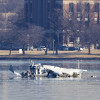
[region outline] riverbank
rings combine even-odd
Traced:
[[[91,55],[88,55],[88,50],[86,49],[87,50],[79,51],[58,51],[58,55],[55,54],[55,51],[53,55],[53,51],[48,51],[48,53],[46,56],[44,51],[35,51],[37,50],[31,51],[25,51],[25,55],[20,54],[18,51],[13,51],[12,50],[11,55],[9,55],[9,51],[7,50],[0,50],[0,59],[29,59],[44,60],[62,60],[66,59],[69,60],[73,59],[77,59],[81,60],[79,59],[84,60],[98,60],[96,59],[100,60],[100,50],[91,50]]]

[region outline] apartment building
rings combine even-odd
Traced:
[[[95,24],[99,24],[100,22],[100,0],[23,0],[25,1],[24,5],[25,9],[25,17],[26,21],[27,21],[34,24],[44,27],[45,29],[49,29],[50,27],[49,21],[51,21],[48,18],[50,13],[53,13],[53,10],[58,7],[59,9],[59,7],[63,10],[63,14],[65,17],[64,11],[67,10],[65,11],[69,12],[69,16],[74,15],[72,14],[76,14],[77,18],[77,21],[80,21],[81,19],[81,13],[84,17],[83,16],[85,23],[85,24],[88,28],[89,25]],[[64,43],[66,44],[70,44],[72,41],[72,39],[70,39],[66,36],[63,36],[62,40],[64,45]]]

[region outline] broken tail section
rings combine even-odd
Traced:
[[[21,77],[21,74],[17,72],[15,72],[12,66],[12,64],[9,69],[12,73],[14,73],[17,77]]]

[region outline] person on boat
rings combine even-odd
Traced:
[[[22,78],[25,77],[25,72],[22,72],[21,74]]]
[[[29,66],[30,68],[31,73],[34,69],[34,65],[32,64]]]
[[[29,67],[29,69],[30,73],[29,71],[30,77],[34,77],[35,71],[35,64],[32,63]]]

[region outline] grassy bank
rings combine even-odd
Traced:
[[[35,51],[37,50],[31,51],[25,51],[25,55],[19,54],[19,52],[17,51],[12,51],[11,55],[9,55],[9,50],[0,50],[0,59],[100,59],[100,50],[91,50],[91,55],[88,55],[88,50],[87,49],[83,51],[58,51],[58,55],[54,54],[53,55],[53,51],[48,51],[48,53],[46,56],[44,51]]]

